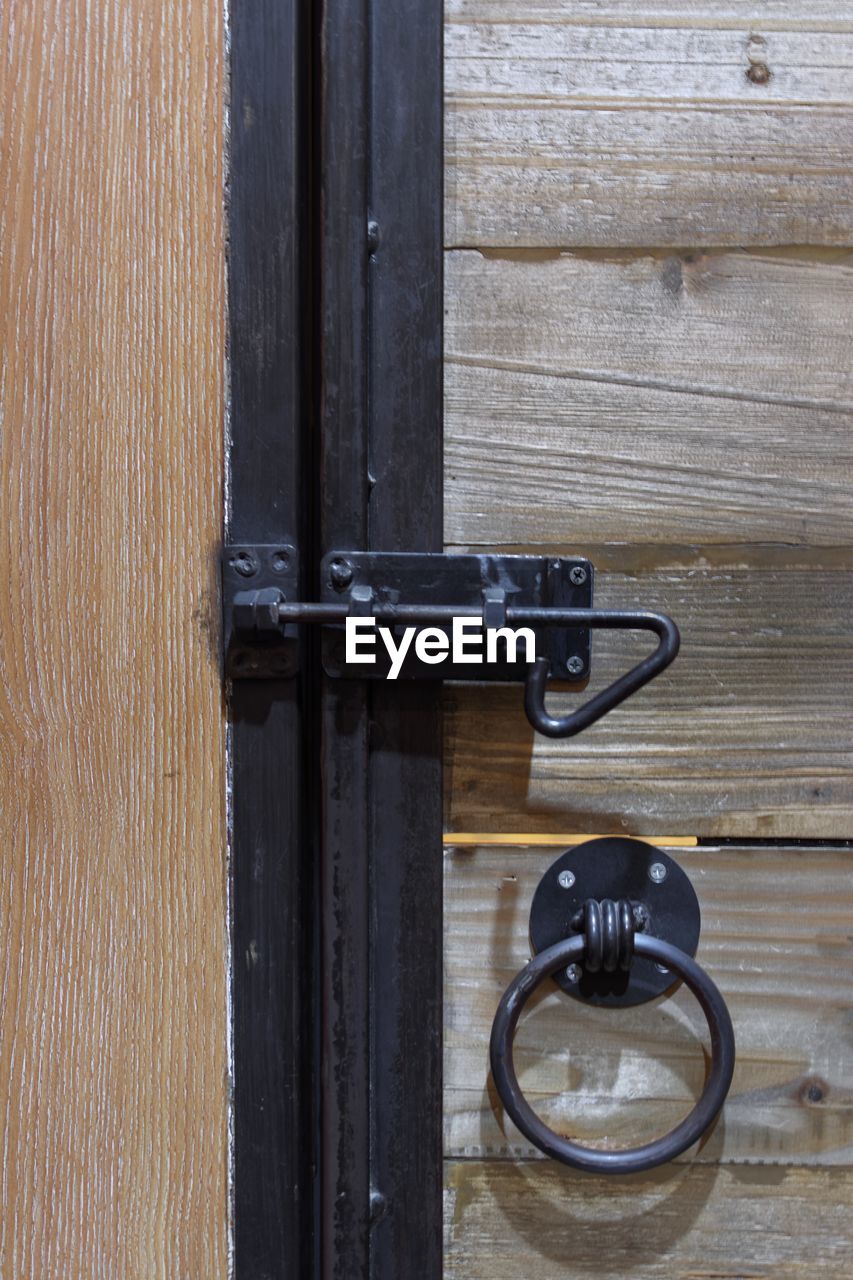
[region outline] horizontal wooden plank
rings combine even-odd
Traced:
[[[445,1276],[450,1280],[595,1280],[605,1277],[642,1277],[646,1280],[797,1280],[806,1275],[847,1279],[853,1269],[853,1173],[841,1170],[669,1168],[626,1179],[592,1178],[553,1166],[464,1161],[447,1163]]]
[[[654,607],[671,614],[682,626],[683,648],[673,667],[578,738],[560,742],[535,735],[525,717],[520,686],[449,686],[447,696],[446,788],[449,831],[582,831],[691,834],[714,837],[847,838],[853,821],[853,647],[850,642],[853,573],[846,571],[702,567],[700,555],[694,567],[598,575],[595,600],[602,606],[622,608]],[[635,661],[642,642],[598,632],[594,640],[592,690],[603,686]],[[560,714],[579,704],[578,692],[551,693],[548,705]]]
[[[853,255],[835,252],[812,254],[775,251],[691,254],[558,254],[544,259],[459,252],[446,255],[446,540],[476,546],[578,542],[768,542],[842,545],[853,537]]]
[[[704,919],[698,959],[721,989],[731,1011],[737,1042],[736,1076],[720,1122],[691,1158],[701,1162],[853,1165],[853,1042],[844,1030],[853,1020],[853,848],[702,847],[672,851],[696,887]],[[522,1087],[543,1118],[558,1131],[590,1145],[630,1146],[671,1129],[698,1097],[705,1079],[707,1030],[696,1000],[684,989],[645,1006],[626,1010],[590,1009],[566,998],[549,982],[523,1019],[517,1036],[515,1059]],[[499,996],[529,958],[528,915],[534,891],[557,851],[527,848],[448,849],[445,856],[446,983],[445,1080],[446,1152],[452,1156],[522,1158],[539,1155],[504,1115],[488,1074],[487,1045]]]
[[[704,30],[724,29],[732,26],[752,31],[756,15],[755,0],[655,0],[651,3],[634,0],[573,0],[570,6],[563,0],[527,0],[522,10],[516,0],[445,0],[445,23],[533,22],[614,25],[634,24],[643,28],[667,27],[688,28],[697,26]],[[779,31],[835,31],[846,33],[853,29],[853,18],[833,0],[762,0],[760,29]]]
[[[718,14],[683,2],[649,12],[546,4],[511,6],[503,1],[457,2],[450,7],[446,32],[447,239],[450,245],[552,245],[848,243],[853,222],[853,174],[845,141],[853,122],[853,27],[849,15],[817,14],[810,20],[800,7],[779,5],[758,20],[735,4]]]

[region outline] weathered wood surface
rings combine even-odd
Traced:
[[[446,540],[479,545],[577,540],[640,543],[850,543],[853,526],[853,259],[846,252],[657,254],[619,256],[557,255],[545,260],[515,260],[466,252],[447,254],[446,477]]]
[[[0,203],[0,295],[4,309],[3,418],[0,482],[3,588],[0,594],[0,805],[4,870],[0,895],[0,1113],[4,1132],[0,1184],[0,1274],[44,1279],[224,1277],[228,1269],[226,917],[222,706],[218,675],[215,545],[220,535],[223,407],[222,6],[202,0],[169,4],[16,0],[2,9],[4,173]]]
[[[453,690],[449,695],[450,829],[479,831],[612,830],[734,836],[845,837],[853,815],[849,619],[853,593],[853,327],[853,265],[847,252],[723,252],[703,254],[448,255],[446,537],[450,547],[588,551],[599,569],[596,600],[614,607],[655,607],[671,613],[681,625],[685,643],[675,668],[577,741],[560,743],[533,737],[517,689]],[[598,636],[594,648],[594,686],[624,670],[636,651],[627,638]]]
[[[446,787],[449,831],[590,831],[762,837],[847,838],[853,823],[853,650],[850,639],[853,575],[849,568],[833,571],[786,568],[704,568],[699,562],[631,574],[599,573],[595,597],[603,607],[657,607],[679,620],[683,649],[672,668],[575,740],[557,741],[535,735],[525,718],[520,687],[449,686],[448,693]],[[626,670],[649,645],[641,639],[597,633],[594,640],[592,691]],[[560,714],[579,704],[580,693],[550,693],[548,705]]]
[[[853,1270],[853,1231],[850,1204],[853,1199],[853,1173],[846,1170],[755,1168],[672,1167],[625,1179],[596,1178],[541,1164],[462,1161],[449,1163],[446,1190],[446,1280],[597,1280],[601,1277],[661,1280],[795,1280],[807,1275],[847,1280]]]
[[[736,1073],[723,1118],[706,1140],[684,1158],[702,1163],[853,1164],[853,1041],[846,1031],[853,1018],[853,849],[699,847],[673,851],[697,890],[704,919],[698,959],[723,992],[732,1016],[737,1043]],[[640,1008],[615,1011],[583,1007],[547,983],[529,1005],[516,1038],[515,1064],[527,1096],[550,1126],[589,1145],[632,1146],[671,1129],[699,1096],[705,1076],[708,1036],[702,1012],[685,988]],[[539,1154],[504,1115],[488,1073],[488,1041],[495,1008],[507,984],[529,959],[528,916],[534,890],[559,851],[519,847],[449,848],[445,856],[446,979],[445,1148],[448,1156],[524,1158]]]
[[[627,245],[849,243],[853,203],[853,174],[847,141],[853,127],[853,12],[789,2],[760,7],[679,3],[650,6],[539,3],[519,5],[508,0],[450,0],[446,30],[447,242],[452,245]]]
[[[532,260],[459,252],[446,255],[446,541],[477,546],[609,542],[850,544],[853,528],[853,258],[847,252],[644,253],[606,256],[567,254]]]

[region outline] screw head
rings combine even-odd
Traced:
[[[660,963],[656,963],[655,968],[659,973],[665,974],[669,972],[668,968]]]
[[[249,551],[243,550],[236,553],[231,559],[231,565],[238,574],[244,577],[249,577],[254,575],[258,569],[258,563],[256,557]]]
[[[566,662],[566,668],[569,673],[573,675],[579,675],[584,669],[584,661],[579,655],[571,655]]]
[[[331,562],[329,574],[331,583],[335,590],[341,591],[347,588],[352,582],[354,574],[353,567],[347,560],[341,559],[336,559]]]
[[[567,967],[565,974],[566,978],[571,982],[579,982],[582,975],[582,970],[580,965],[576,964],[572,964]]]
[[[562,870],[558,876],[558,882],[562,889],[569,889],[575,884],[576,878],[574,874],[569,870]]]
[[[658,884],[663,882],[667,876],[667,868],[663,863],[655,862],[649,868],[649,877],[653,882]]]
[[[569,574],[570,581],[575,585],[581,585],[587,581],[587,571],[583,566],[575,565],[570,569]]]

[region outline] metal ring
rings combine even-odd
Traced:
[[[492,1076],[505,1109],[519,1130],[543,1153],[560,1162],[588,1172],[622,1174],[647,1170],[672,1160],[696,1142],[712,1124],[721,1109],[731,1085],[735,1059],[735,1041],[730,1015],[720,992],[702,968],[680,949],[659,939],[637,933],[635,937],[635,953],[664,965],[683,980],[697,998],[707,1020],[711,1038],[712,1064],[703,1092],[691,1112],[669,1133],[641,1146],[618,1150],[601,1150],[584,1147],[555,1133],[535,1114],[520,1088],[513,1063],[513,1041],[520,1015],[528,999],[543,980],[559,969],[583,958],[587,944],[584,935],[570,937],[542,951],[517,975],[502,997],[493,1024],[490,1046]]]

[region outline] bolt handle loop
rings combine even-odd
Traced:
[[[600,629],[647,630],[658,635],[658,645],[654,652],[574,712],[562,717],[553,717],[545,708],[545,696],[549,672],[548,658],[540,657],[530,666],[525,683],[524,705],[528,720],[539,733],[552,738],[568,738],[581,732],[645,685],[672,663],[680,649],[680,634],[675,623],[669,616],[654,613],[594,610],[579,611],[574,614],[578,624]]]
[[[672,1160],[699,1140],[718,1116],[731,1085],[735,1060],[735,1038],[730,1016],[720,991],[702,968],[679,948],[654,937],[636,933],[633,940],[634,953],[662,964],[682,979],[696,997],[707,1019],[711,1040],[711,1067],[702,1094],[691,1112],[669,1133],[641,1146],[618,1150],[588,1148],[561,1136],[549,1128],[532,1109],[520,1088],[513,1061],[513,1039],[523,1008],[538,986],[549,976],[569,964],[589,958],[589,925],[585,924],[586,932],[563,940],[537,954],[510,984],[499,1004],[493,1024],[490,1046],[492,1076],[507,1114],[527,1139],[546,1155],[574,1168],[599,1174],[623,1174],[644,1171]]]

